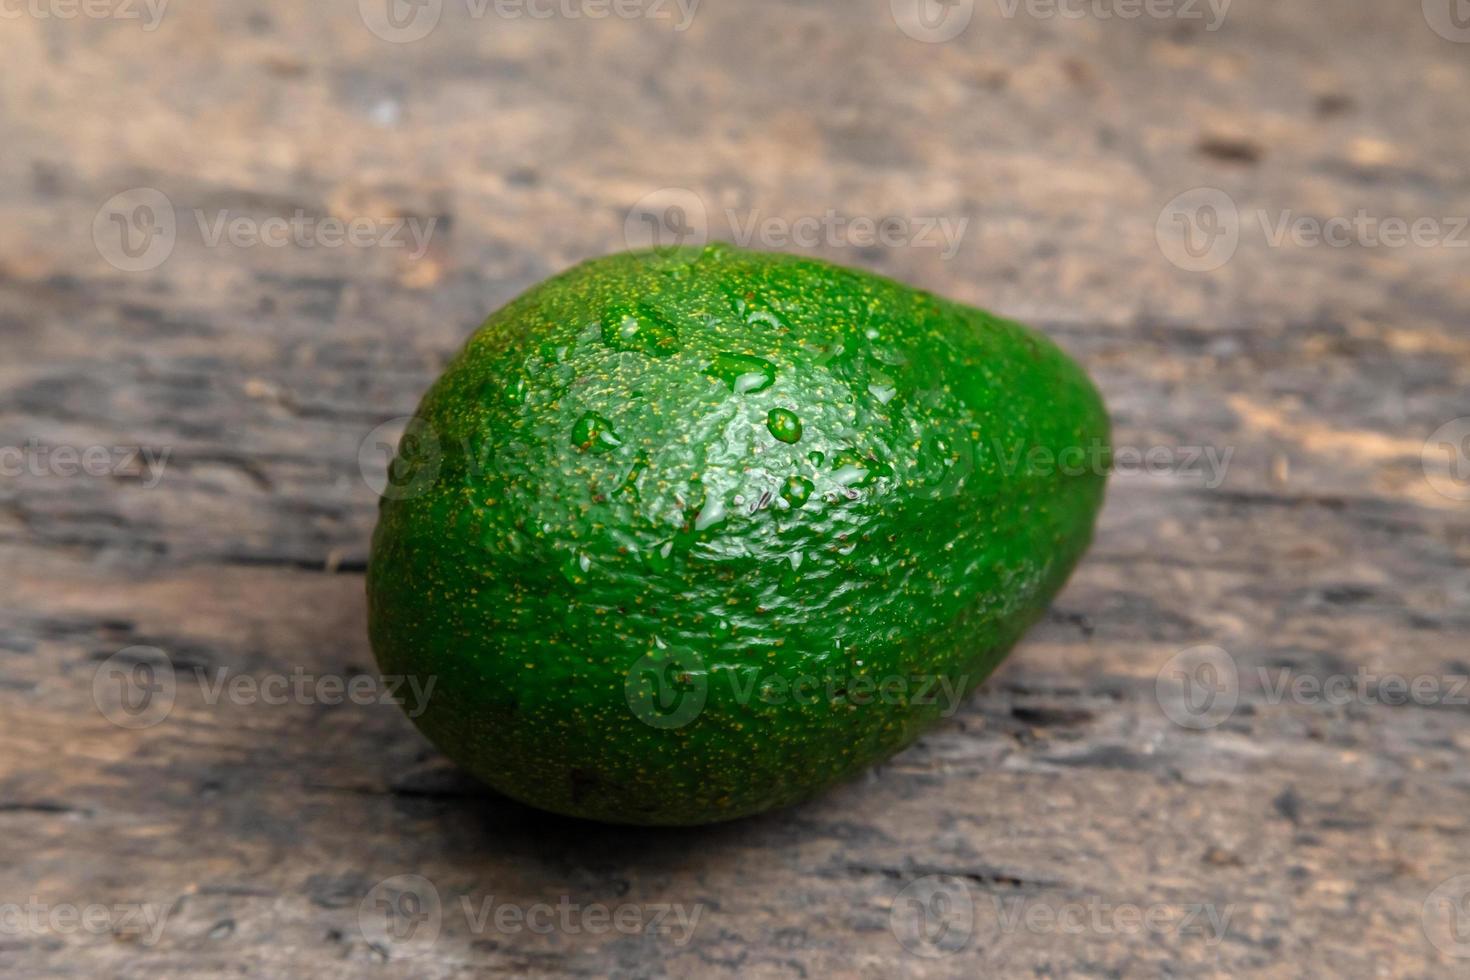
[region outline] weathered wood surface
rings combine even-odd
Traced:
[[[1214,32],[1202,20],[1041,17],[982,2],[959,38],[924,44],[899,31],[886,3],[705,2],[686,31],[661,19],[473,18],[455,1],[427,39],[387,44],[365,29],[353,5],[258,2],[170,6],[155,31],[119,19],[11,17],[0,23],[0,446],[24,448],[27,472],[0,477],[0,965],[5,976],[219,977],[1240,975],[1445,976],[1470,968],[1452,913],[1470,874],[1470,721],[1455,679],[1470,673],[1470,484],[1424,466],[1426,438],[1470,409],[1470,275],[1451,218],[1470,214],[1470,47],[1434,30],[1419,2],[1238,2]],[[959,250],[822,243],[809,250],[1036,322],[1084,361],[1106,391],[1120,446],[1231,453],[1218,487],[1204,467],[1115,477],[1095,548],[1049,615],[990,684],[937,731],[866,778],[797,809],[708,830],[646,831],[591,826],[534,813],[482,790],[438,756],[394,706],[212,699],[195,679],[370,675],[361,576],[375,506],[358,458],[370,429],[403,414],[483,315],[549,272],[624,245],[624,220],[643,195],[672,186],[699,194],[715,237],[732,236],[726,215],[969,218]],[[196,218],[293,216],[438,218],[429,250],[211,245]],[[1239,250],[1214,272],[1176,268],[1156,240],[1156,221],[1171,198],[1202,185],[1227,192],[1241,213]],[[1239,705],[1222,723],[1196,730],[1173,723],[1155,693],[1176,653],[1218,645],[1239,669]],[[139,186],[168,196],[178,240],[157,269],[124,272],[103,202]],[[140,645],[164,651],[177,685],[171,713],[149,728],[118,727],[108,694],[114,654]],[[1272,245],[1280,216],[1349,217],[1443,220],[1438,244]],[[437,940],[370,941],[376,884],[405,873],[430,880],[443,904]],[[1367,672],[1437,683],[1429,704],[1374,704],[1375,679],[1345,703],[1272,685]],[[168,451],[159,477],[118,461],[105,475],[73,474],[55,446]],[[693,934],[594,930],[597,903],[649,920],[660,903],[700,912]],[[952,900],[930,911],[948,955],[913,941],[915,882]],[[548,933],[495,925],[494,907],[577,909]]]

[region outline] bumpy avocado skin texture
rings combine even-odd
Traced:
[[[1047,339],[1023,326],[874,275],[810,259],[714,246],[618,254],[587,262],[535,287],[489,318],[426,395],[392,468],[373,541],[367,581],[371,640],[383,674],[435,679],[418,725],[443,752],[503,793],[549,811],[619,823],[680,826],[730,819],[803,800],[902,748],[954,705],[946,690],[969,691],[990,673],[1065,581],[1090,540],[1108,465],[1108,415],[1085,373]]]

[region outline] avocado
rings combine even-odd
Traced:
[[[532,288],[489,318],[426,394],[390,468],[367,571],[370,641],[383,674],[435,685],[414,721],[446,755],[509,797],[558,813],[627,824],[686,825],[730,819],[801,801],[905,747],[988,675],[1061,587],[1089,543],[1109,464],[1107,412],[1085,373],[1049,340],[1024,326],[872,274],[806,258],[715,245],[616,254],[583,263]]]

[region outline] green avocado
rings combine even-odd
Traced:
[[[370,637],[381,671],[432,692],[409,714],[445,754],[506,795],[554,812],[618,823],[685,826],[740,817],[806,799],[908,745],[990,673],[1063,584],[1090,541],[1110,461],[1107,412],[1083,370],[1034,330],[878,276],[816,260],[716,245],[623,253],[586,262],[533,288],[490,317],[425,396],[390,468],[367,573]]]

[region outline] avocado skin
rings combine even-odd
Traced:
[[[812,259],[714,246],[621,253],[586,262],[531,289],[489,318],[421,401],[413,437],[401,443],[380,508],[367,575],[370,638],[382,673],[435,679],[417,726],[446,754],[501,792],[544,810],[617,823],[682,826],[736,818],[803,800],[905,747],[952,706],[939,680],[967,693],[990,673],[1060,588],[1089,543],[1109,464],[1107,411],[1085,372],[1047,339],[1028,328],[881,277]]]

